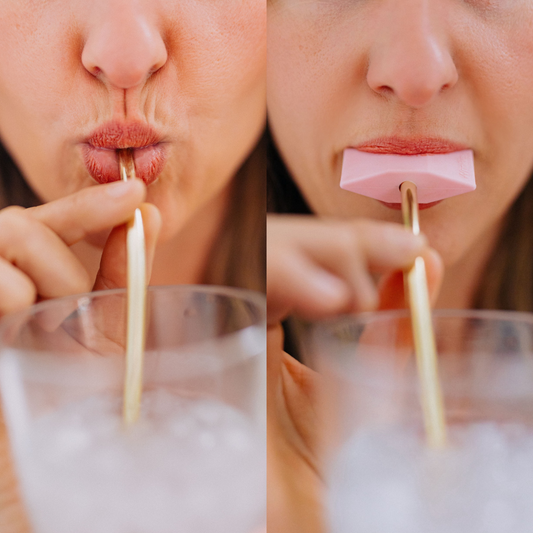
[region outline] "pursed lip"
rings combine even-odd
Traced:
[[[450,140],[434,137],[405,138],[399,137],[381,137],[352,146],[357,150],[371,153],[380,154],[412,155],[435,154],[442,154],[469,149],[470,147],[462,143],[458,143]]]
[[[162,171],[166,161],[167,155],[166,145],[162,138],[154,128],[144,123],[131,123],[109,122],[94,130],[81,144],[83,161],[90,175],[99,183],[106,183],[120,180],[117,150],[128,148],[132,149],[135,163],[137,177],[141,179],[148,185],[154,182]]]

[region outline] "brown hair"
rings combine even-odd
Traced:
[[[531,178],[508,212],[504,227],[479,285],[475,303],[475,308],[512,310],[529,312],[533,311],[533,181]]]
[[[11,205],[18,205],[24,207],[30,207],[38,205],[42,203],[26,182],[14,161],[0,141],[0,207],[5,207]]]
[[[204,283],[232,286],[265,291],[266,233],[265,219],[266,205],[266,142],[262,138],[234,177],[231,204],[215,244],[211,252],[204,278]],[[42,203],[29,186],[11,156],[0,141],[0,207],[11,205],[19,205],[23,207],[32,207]]]
[[[234,179],[231,206],[227,214],[216,243],[211,252],[205,277],[206,283],[247,288],[264,292],[266,287],[266,139],[263,137],[237,173]]]

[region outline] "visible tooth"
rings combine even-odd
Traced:
[[[126,149],[117,150],[119,159],[119,166],[121,179],[125,181],[129,179],[136,179],[135,164],[133,155],[133,151],[130,147]]]

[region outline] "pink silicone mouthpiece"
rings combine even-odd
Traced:
[[[344,189],[388,203],[401,203],[401,194],[399,188],[402,182],[411,181],[417,185],[419,203],[430,203],[475,190],[476,186],[474,169],[473,152],[468,150],[442,154],[402,155],[369,153],[351,149],[345,149],[340,186]]]

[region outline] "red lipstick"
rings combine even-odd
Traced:
[[[163,169],[166,161],[166,149],[161,137],[153,127],[140,123],[128,123],[110,122],[95,130],[81,145],[84,163],[91,176],[99,183],[106,183],[120,180],[117,150],[128,148],[132,149],[136,169],[137,177],[141,179],[148,185],[154,182]]]

